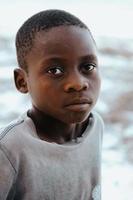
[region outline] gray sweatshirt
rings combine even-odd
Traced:
[[[0,130],[0,200],[101,200],[100,188],[101,154],[101,142],[103,130],[103,124],[101,119],[97,113],[93,113],[92,122],[86,129],[81,137],[77,138],[77,140],[62,145],[54,143],[50,143],[42,140],[38,137],[33,121],[25,114],[5,127]]]

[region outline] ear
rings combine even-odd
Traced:
[[[17,68],[17,69],[14,70],[14,79],[16,87],[21,93],[27,93],[28,91],[26,77],[26,72],[22,69]]]

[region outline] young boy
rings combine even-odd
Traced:
[[[99,95],[100,85],[99,67],[98,65],[96,45],[88,27],[76,17],[64,11],[58,10],[47,10],[36,14],[27,20],[18,31],[16,38],[16,45],[19,68],[14,70],[15,83],[18,90],[23,93],[29,93],[32,101],[32,108],[26,113],[10,124],[1,130],[0,137],[0,200],[100,200],[100,178],[101,140],[103,129],[103,124],[101,119],[98,114],[92,111],[97,101]]]

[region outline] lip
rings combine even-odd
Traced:
[[[64,106],[69,110],[79,112],[80,111],[84,111],[89,110],[87,109],[91,106],[92,102],[93,101],[89,101],[88,99],[76,99],[72,101],[66,105]]]

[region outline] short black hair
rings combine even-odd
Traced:
[[[70,13],[63,10],[59,10],[51,9],[49,10],[45,10],[38,13],[34,15],[27,20],[25,22],[20,28],[17,33],[16,36],[16,48],[17,58],[19,66],[27,71],[28,67],[26,61],[26,55],[29,53],[33,46],[33,43],[36,33],[43,30],[47,30],[54,27],[61,26],[71,26],[69,25],[77,26],[81,28],[84,28],[89,30],[87,26],[78,18]]]

